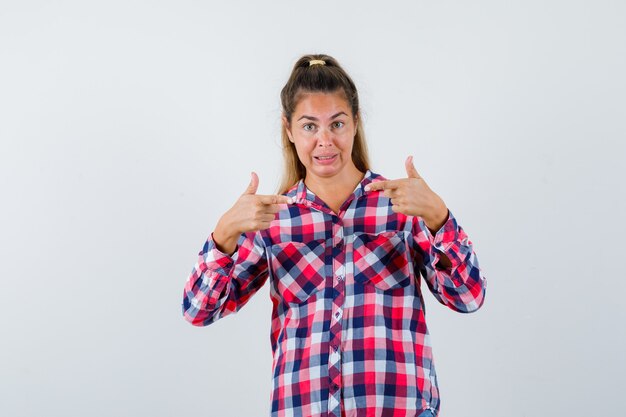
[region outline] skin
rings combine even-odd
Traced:
[[[309,93],[302,96],[293,113],[291,123],[283,116],[282,120],[285,127],[290,141],[294,144],[300,161],[306,167],[305,185],[331,208],[336,213],[365,175],[355,167],[351,156],[354,140],[357,131],[356,124],[358,115],[354,117],[342,91],[333,93]],[[336,155],[331,164],[320,161],[316,157],[325,155]]]
[[[351,157],[358,114],[354,116],[342,91],[331,93],[308,93],[303,95],[297,105],[290,121],[283,116],[282,121],[290,141],[294,144],[300,161],[306,167],[305,185],[336,213],[365,175],[355,167]],[[240,233],[266,229],[284,204],[293,203],[284,195],[256,195],[259,181],[257,174],[252,171],[250,184],[236,202],[220,219],[213,233],[213,238],[218,249],[227,254],[234,254]],[[433,235],[448,219],[448,210],[442,199],[430,189],[413,165],[411,156],[405,162],[407,178],[372,183],[366,187],[366,192],[381,192],[391,199],[393,212],[422,217]],[[324,163],[315,157],[334,155],[332,162]],[[449,260],[442,255],[443,265],[449,264]]]

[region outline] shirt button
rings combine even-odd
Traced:
[[[332,383],[331,385],[331,389],[334,391],[336,391],[340,388],[339,387],[336,383]]]
[[[337,275],[337,280],[339,281],[343,281],[344,277],[343,275]]]
[[[332,348],[336,353],[339,349],[339,346],[337,345],[333,345]]]
[[[341,316],[341,312],[339,311],[338,310],[335,314],[335,317],[338,318]]]
[[[335,247],[339,248],[342,247],[343,243],[343,239],[339,240],[338,240],[335,246]]]

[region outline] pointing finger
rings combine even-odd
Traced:
[[[373,182],[365,186],[364,189],[366,191],[374,191],[379,190],[394,189],[398,187],[400,183],[399,180],[388,180],[384,181],[381,181]]]
[[[282,195],[262,195],[264,196],[260,196],[260,201],[264,204],[292,204],[293,202],[292,198]]]
[[[375,191],[384,190],[386,185],[387,181],[380,181],[376,182],[373,182],[369,184],[367,184],[364,188],[365,191]]]

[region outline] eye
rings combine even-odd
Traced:
[[[313,129],[315,125],[311,123],[309,123],[304,125],[303,124],[303,128],[305,131],[309,131],[313,130]]]
[[[334,127],[338,128],[343,127],[344,123],[345,122],[339,121],[338,121],[334,123]]]

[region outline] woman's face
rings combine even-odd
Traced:
[[[306,168],[306,177],[320,177],[329,178],[343,175],[348,175],[355,170],[351,155],[356,131],[356,124],[349,105],[342,91],[331,93],[307,93],[302,96],[293,113],[290,127],[284,116],[283,119],[289,139],[295,146],[300,161]]]

